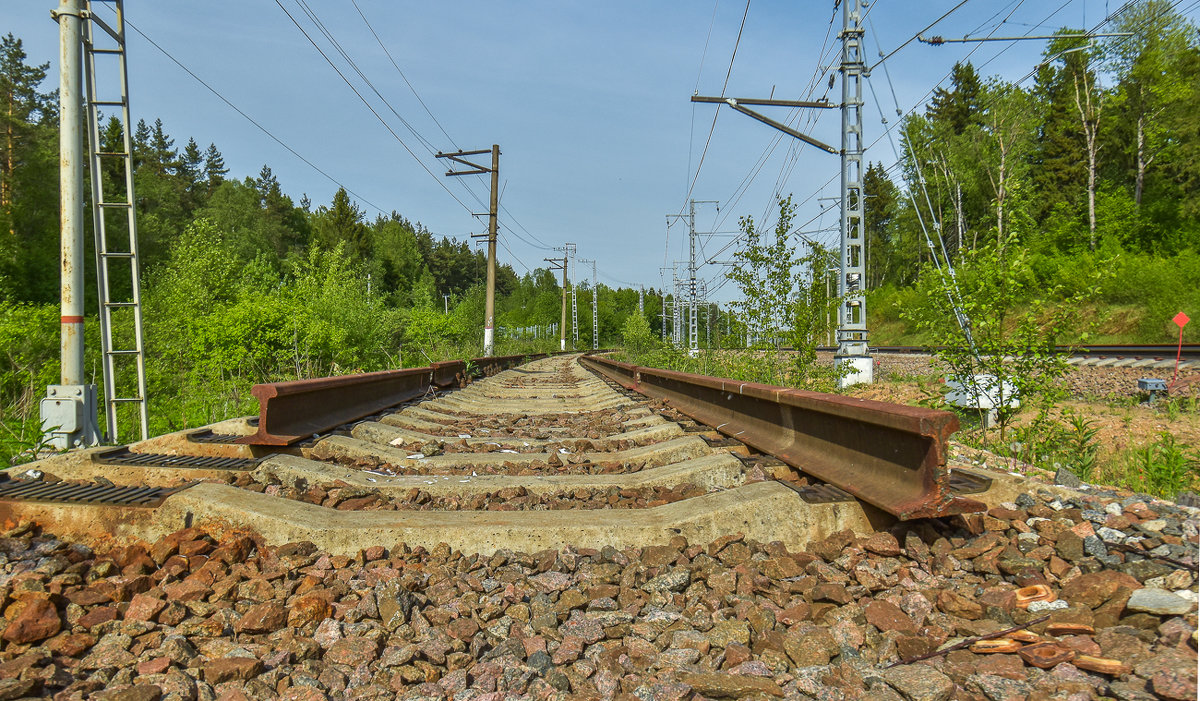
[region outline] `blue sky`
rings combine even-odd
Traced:
[[[686,255],[686,225],[667,229],[667,215],[682,212],[694,177],[694,199],[721,201],[721,206],[698,205],[698,230],[733,231],[739,216],[769,217],[776,190],[802,201],[797,220],[817,229],[837,224],[833,202],[823,215],[817,197],[836,196],[837,157],[799,144],[724,106],[709,141],[715,106],[690,104],[690,94],[720,95],[746,5],[742,1],[582,2],[424,2],[357,0],[360,8],[435,118],[427,114],[349,0],[308,0],[308,6],[396,111],[437,151],[502,147],[501,259],[522,273],[555,253],[540,246],[576,242],[581,257],[597,259],[603,282],[660,285],[660,267]],[[484,231],[487,189],[484,178],[444,178],[445,167],[350,70],[294,0],[279,0],[363,93],[418,159],[414,159],[335,73],[274,0],[213,0],[201,3],[126,1],[128,20],[296,151],[357,194],[369,216],[393,209],[439,234],[458,236]],[[135,118],[160,119],[180,147],[192,136],[203,146],[216,142],[234,176],[256,175],[263,163],[270,164],[286,192],[326,204],[338,186],[273,142],[137,35],[130,39],[131,99]],[[829,32],[834,2],[752,0],[725,95],[809,100],[824,94],[836,50],[840,11]],[[929,45],[913,42],[887,61],[889,76],[879,67],[870,81],[892,125],[896,122],[892,89],[902,111],[922,103],[956,61],[969,56],[984,74],[1020,79],[1038,62],[1043,42]],[[1114,0],[970,0],[929,32],[950,37],[974,33],[1008,36],[1049,33],[1060,26],[1092,26],[1121,3]],[[891,51],[960,1],[876,0],[867,24],[868,57]],[[7,1],[0,29],[22,38],[31,62],[57,61],[57,27],[48,16],[54,2]],[[869,160],[891,164],[895,158],[868,89],[865,128]],[[834,146],[839,143],[839,114],[829,109],[801,129]],[[713,238],[704,248],[711,258],[728,238]],[[709,265],[700,274],[719,283],[720,269]],[[762,108],[778,119],[788,118],[788,109]],[[734,292],[728,284],[715,297],[726,301]],[[57,87],[55,68],[46,87]],[[841,99],[837,83],[828,95]]]

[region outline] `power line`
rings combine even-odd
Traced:
[[[714,228],[721,228],[760,173],[783,140],[783,133],[773,132],[769,142],[750,170],[735,189],[733,194],[725,198],[726,204],[725,211],[717,220]],[[833,65],[829,62],[831,54],[838,49],[836,44],[830,45],[829,41],[838,12],[836,4],[831,15],[814,70],[800,99],[813,100],[818,81],[822,80]],[[798,161],[801,151],[800,145],[789,139],[786,157],[776,181],[775,192],[781,192],[783,183],[790,177],[791,170]],[[821,116],[821,111],[791,109],[786,123],[808,133]],[[804,117],[804,125],[800,126],[800,117]],[[828,87],[823,97],[828,95]],[[763,219],[767,219],[764,212]],[[768,202],[767,209],[771,208]]]
[[[274,0],[279,7],[311,44],[384,127],[423,169],[467,212],[471,214],[471,208],[464,203],[445,185],[443,181],[430,170],[382,117],[321,48],[283,4],[278,0]]]
[[[963,0],[957,4],[937,19],[905,41],[899,46],[881,58],[871,67],[868,73],[899,51],[917,39],[923,33],[939,23],[951,14],[966,4],[970,0]]]
[[[690,199],[699,176],[714,132],[720,110],[715,110],[714,116],[701,157],[697,165],[695,174],[684,199]],[[739,47],[750,5],[750,0],[747,0],[743,16],[733,50],[721,92],[721,97],[725,94]],[[684,204],[680,206],[680,213],[682,213]]]
[[[356,0],[351,0],[352,4],[383,51],[397,72],[429,116],[438,127],[441,132],[457,150],[458,146],[443,127],[423,100],[415,88],[401,69],[386,46],[378,35],[368,19],[358,5]]]
[[[699,85],[703,70],[712,33],[719,4],[719,0],[714,1],[713,13],[710,19],[710,25],[707,33],[699,69],[697,75],[695,89],[699,91]]]
[[[176,65],[237,113],[290,153],[334,184],[342,188],[359,200],[370,206],[380,213],[385,215],[385,210],[355,192],[306,158],[241,109],[199,76],[130,21],[126,19],[124,23]]]
[[[390,103],[379,91],[337,41],[304,0],[296,1],[359,76],[401,122],[424,146],[432,156],[438,149],[412,126]],[[400,68],[365,15],[358,6],[356,0],[351,1],[373,36],[388,57],[393,66],[441,132],[457,149],[457,145],[421,97],[415,88]],[[546,250],[553,250],[526,229],[507,208],[501,205],[501,209],[505,212],[513,223],[538,243],[534,243],[514,232],[516,237],[528,245]],[[482,206],[487,206],[479,195],[463,180],[458,181],[475,201]]]
[[[360,68],[355,60],[349,55],[308,4],[305,0],[294,0],[297,4],[358,76],[414,137],[418,139],[431,155],[436,152],[436,148],[403,117],[380,92]]]

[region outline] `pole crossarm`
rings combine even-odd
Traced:
[[[487,257],[485,313],[484,332],[484,355],[491,357],[494,352],[494,325],[496,262],[498,235],[499,183],[499,158],[501,154],[499,145],[494,144],[490,149],[482,149],[467,151],[460,150],[453,153],[438,152],[435,156],[439,158],[447,158],[456,163],[467,166],[472,169],[461,171],[450,170],[444,175],[451,176],[490,174],[490,198],[488,231],[486,235],[478,235],[472,234],[472,238],[486,238],[488,250]],[[491,166],[487,167],[466,160],[465,156],[475,156],[491,154]],[[472,216],[481,216],[473,213]]]
[[[488,154],[492,153],[492,149],[482,149],[484,150],[460,151],[453,153],[444,153],[439,151],[435,156],[437,158],[446,158],[454,162],[471,168],[471,170],[458,171],[450,170],[446,172],[445,176],[455,176],[485,174],[494,172],[491,168],[466,160],[465,156]]]
[[[816,101],[799,101],[751,98],[735,98],[693,95],[690,101],[700,103],[735,103],[744,105],[767,106],[781,106],[788,107],[833,109],[841,106],[826,100]]]
[[[771,118],[744,106],[746,104],[816,108],[834,108],[840,106],[825,102],[816,102],[756,99],[709,97],[692,95],[691,102],[726,104],[736,110],[789,135],[813,146],[835,155],[839,153],[837,149]]]

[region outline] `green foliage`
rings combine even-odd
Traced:
[[[736,263],[725,275],[738,286],[742,298],[730,305],[747,331],[752,360],[748,364],[766,371],[761,381],[771,384],[793,384],[799,387],[830,388],[830,370],[816,363],[816,345],[822,338],[838,300],[827,293],[824,271],[830,266],[833,256],[829,250],[810,242],[807,255],[797,255],[791,239],[791,229],[796,209],[790,197],[778,199],[779,213],[771,241],[765,243],[751,216],[739,219],[743,244],[735,256]],[[792,347],[793,351],[784,353],[780,347]],[[808,271],[805,279],[797,274]]]
[[[1130,487],[1160,497],[1173,498],[1183,491],[1194,489],[1200,479],[1200,455],[1193,449],[1179,444],[1170,432],[1162,432],[1154,443],[1132,451],[1129,456],[1128,472]]]
[[[0,300],[0,357],[4,358],[0,366],[0,406],[19,415],[34,411],[39,400],[45,393],[45,386],[58,382],[59,370],[58,362],[59,342],[58,332],[59,310],[50,306],[37,306]]]
[[[937,89],[926,111],[908,116],[902,125],[904,152],[899,171],[911,197],[899,197],[881,165],[871,165],[865,175],[869,280],[872,287],[915,285],[917,277],[935,276],[923,228],[940,252],[942,244],[956,265],[978,247],[1018,247],[1030,253],[1037,286],[1075,285],[1100,262],[1115,259],[1113,274],[1096,299],[1097,309],[1116,308],[1101,324],[1110,340],[1160,343],[1175,312],[1197,308],[1195,255],[1200,248],[1200,131],[1200,38],[1194,23],[1165,0],[1140,0],[1119,12],[1114,30],[1133,33],[1094,44],[1064,36],[1049,42],[1032,86],[1014,85],[995,77],[983,79],[967,64],[955,65],[949,86]],[[880,344],[923,337],[924,331],[873,304],[872,339]],[[930,283],[923,281],[916,289],[927,292]]]
[[[1067,412],[1068,429],[1065,433],[1065,456],[1068,461],[1068,466],[1083,480],[1090,480],[1097,465],[1099,446],[1097,439],[1099,429],[1095,426],[1095,422],[1075,412]]]
[[[640,314],[630,314],[622,327],[622,336],[626,348],[637,355],[657,346],[658,340],[653,336],[648,321]]]
[[[994,383],[974,391],[995,393],[1001,442],[1005,439],[1006,428],[1018,410],[1005,408],[1014,400],[1025,406],[1033,402],[1051,403],[1061,396],[1061,379],[1069,369],[1066,356],[1055,351],[1059,342],[1088,340],[1085,334],[1076,339],[1064,338],[1063,331],[1081,308],[1098,294],[1099,271],[1095,271],[1069,289],[1065,284],[1038,285],[1026,251],[1011,245],[1004,248],[980,248],[970,252],[958,266],[955,279],[946,274],[926,273],[919,286],[924,302],[906,310],[901,315],[926,333],[933,344],[942,347],[935,353],[957,379],[966,383],[976,375],[992,375]],[[967,330],[960,326],[965,317]]]

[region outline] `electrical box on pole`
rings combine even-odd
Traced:
[[[456,163],[467,166],[469,170],[447,171],[446,176],[454,176],[490,174],[490,203],[487,238],[488,252],[487,263],[484,341],[483,353],[485,357],[494,355],[494,321],[496,262],[498,227],[499,164],[500,148],[497,144],[488,149],[447,153],[437,152],[436,158],[447,158]],[[491,153],[491,168],[466,160],[467,156],[483,155]],[[481,236],[473,235],[476,239]]]

